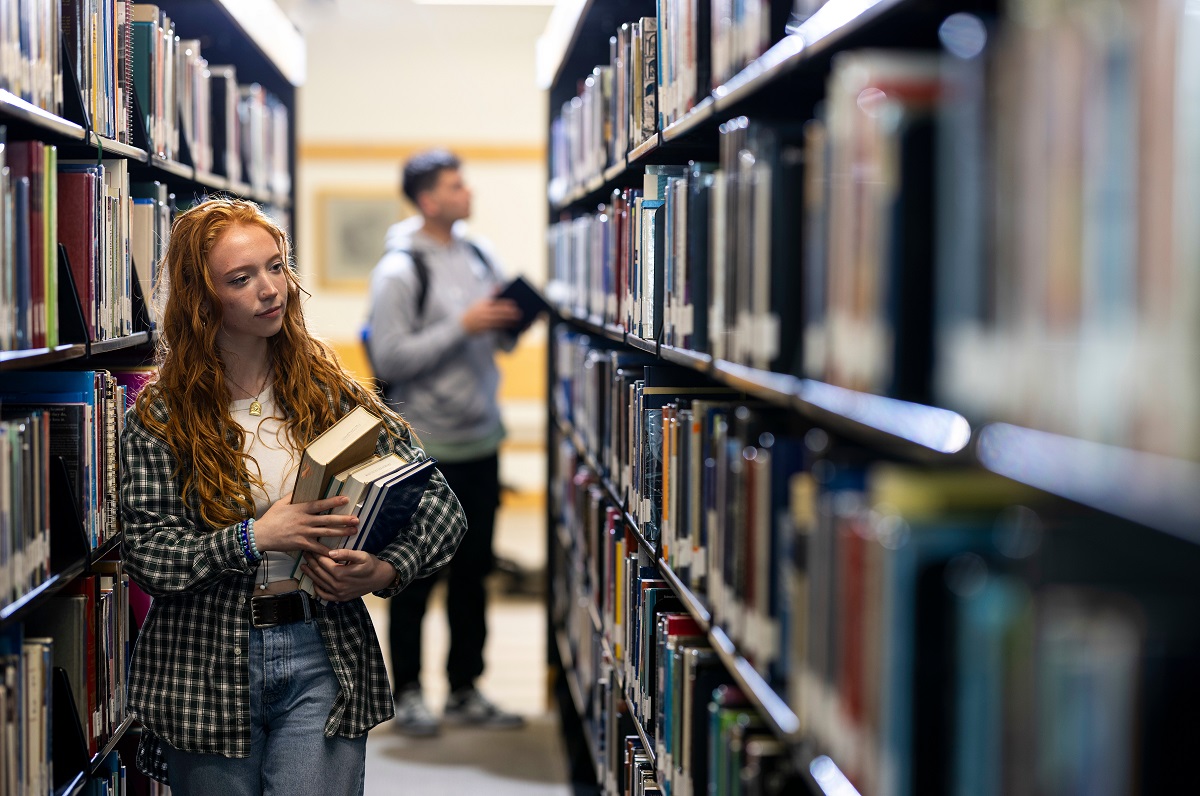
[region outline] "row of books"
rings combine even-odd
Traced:
[[[44,412],[36,411],[25,417],[0,420],[0,516],[5,517],[0,527],[0,607],[8,605],[46,581],[50,574],[50,493],[49,417]]]
[[[133,6],[134,83],[151,152],[161,157],[188,163],[202,172],[212,172],[238,182],[249,182],[256,192],[286,195],[291,189],[288,159],[290,144],[288,111],[276,97],[257,83],[239,84],[235,66],[209,63],[204,56],[200,40],[180,37],[170,16],[155,4],[139,3]]]
[[[637,336],[749,366],[798,375],[802,372],[801,319],[801,228],[790,214],[801,201],[803,152],[797,131],[739,117],[720,127],[720,163],[693,162],[683,166],[647,166],[642,188],[617,190],[601,209],[559,222],[549,232],[553,276],[563,301],[574,313],[619,327]]]
[[[0,794],[15,796],[53,792],[64,765],[71,760],[81,772],[125,722],[126,671],[131,653],[128,577],[119,562],[95,562],[92,573],[75,580],[51,602],[40,608],[35,618],[24,625],[13,625],[0,633],[0,770]],[[99,768],[111,786],[120,769],[103,762]]]
[[[808,735],[827,751],[861,791],[883,794],[1021,792],[1071,792],[1103,780],[1122,792],[1170,791],[1191,777],[1185,762],[1168,751],[1172,743],[1196,736],[1186,716],[1196,703],[1188,676],[1175,667],[1200,655],[1191,625],[1196,620],[1194,589],[1188,571],[1197,555],[1183,543],[1045,503],[1007,482],[976,473],[934,473],[881,464],[866,466],[836,452],[796,480],[808,481],[791,508],[798,543],[789,576],[791,664],[801,676],[788,682],[787,697]]]
[[[620,27],[609,40],[609,64],[598,66],[582,82],[580,95],[564,103],[560,115],[551,122],[550,139],[550,189],[552,197],[564,195],[594,177],[657,131],[657,21],[655,17],[642,17]]]
[[[781,795],[798,786],[786,745],[774,736],[748,700],[732,686],[732,678],[701,626],[687,613],[677,595],[659,573],[608,494],[597,486],[596,475],[580,467],[566,482],[573,485],[561,500],[559,562],[555,573],[566,573],[560,594],[568,594],[556,619],[570,639],[576,679],[591,688],[587,719],[609,792],[629,792],[628,787],[653,787],[665,794],[687,794],[752,792]],[[608,551],[586,556],[589,570],[602,558],[604,573],[584,575],[576,559],[600,535]],[[600,629],[588,618],[592,612],[579,607],[586,600],[601,611]],[[574,464],[572,451],[563,450],[560,468]],[[643,759],[629,756],[634,741]],[[641,739],[651,744],[649,755]]]
[[[95,342],[131,334],[135,320],[134,277],[149,324],[155,323],[157,315],[152,295],[169,232],[175,200],[165,183],[130,181],[127,160],[105,157],[98,162],[58,159],[56,147],[36,140],[4,142],[4,127],[0,127],[0,272],[0,350],[51,348],[60,343],[60,332],[74,307],[59,305],[64,297],[77,299],[85,338]],[[74,290],[60,292],[60,244],[66,254]]]
[[[802,217],[807,238],[800,267],[804,281],[803,373],[848,388],[922,402],[930,401],[934,248],[934,121],[939,95],[939,60],[924,53],[850,52],[839,54],[828,81],[825,112],[806,126],[804,201],[789,206]]]
[[[939,393],[950,408],[1061,433],[1194,460],[1200,459],[1200,334],[1200,235],[1190,216],[1200,194],[1200,71],[1195,64],[1200,21],[1190,8],[1159,1],[1131,4],[1115,18],[1108,3],[1089,0],[1070,10],[1055,6],[1033,16],[1009,8],[998,30],[960,23],[950,34],[938,178],[945,179],[939,221],[938,290],[950,300],[939,303]]]
[[[642,189],[620,189],[597,211],[567,217],[551,227],[549,240],[556,294],[571,312],[651,340],[753,367],[960,411],[971,420],[1001,420],[1053,432],[1190,460],[1200,457],[1200,423],[1193,409],[1200,397],[1196,331],[1200,326],[1200,273],[1193,267],[1200,245],[1180,214],[1200,192],[1191,116],[1178,110],[1200,96],[1200,83],[1160,63],[1176,92],[1140,101],[1117,91],[1157,60],[1121,58],[1104,85],[1129,113],[1100,114],[1098,126],[1115,132],[1082,136],[1096,107],[1069,101],[1068,88],[1005,64],[1038,62],[1022,49],[1042,47],[1037,35],[1008,20],[1006,46],[958,57],[951,19],[946,54],[852,51],[837,55],[818,114],[800,126],[735,118],[720,126],[721,163],[647,167]],[[1125,28],[1079,57],[1102,63],[1110,50],[1139,53]],[[1174,24],[1169,53],[1183,46],[1192,18],[1164,7],[1152,13]],[[1168,137],[1170,146],[1132,148],[1134,128]],[[1052,141],[1036,132],[1042,118],[1054,118],[1065,132]],[[1013,89],[1014,75],[1026,75],[1038,92]],[[1077,23],[1065,17],[1056,23],[1068,38]],[[1048,109],[1078,108],[1066,117]],[[1085,139],[1106,144],[1084,151]],[[1060,159],[1054,141],[1070,147]]]
[[[657,15],[641,17],[621,25],[609,39],[609,62],[597,66],[581,82],[579,95],[564,102],[550,129],[550,196],[554,202],[603,173],[606,168],[622,161],[632,150],[675,121],[750,64],[783,36],[789,9],[766,0],[665,0],[657,4]]]
[[[0,390],[0,416],[4,417],[6,433],[0,467],[6,477],[0,513],[6,520],[0,524],[0,606],[10,604],[49,577],[51,512],[63,512],[71,521],[60,527],[82,534],[78,546],[81,550],[96,549],[119,534],[118,493],[118,447],[128,397],[140,387],[146,373],[132,370],[114,375],[108,371],[28,371],[7,374]],[[66,505],[51,502],[52,467],[58,467],[61,458],[71,493]]]
[[[699,373],[653,361],[645,354],[610,349],[592,338],[561,330],[555,331],[559,379],[555,387],[556,414],[571,423],[584,447],[595,452],[598,475],[608,480],[646,540],[656,542],[662,556],[685,586],[706,597],[714,617],[764,677],[782,678],[786,669],[781,648],[783,601],[780,563],[787,547],[786,525],[782,520],[789,498],[789,481],[811,455],[804,442],[805,428],[788,412],[748,401],[732,390],[708,383]],[[605,560],[605,549],[597,540],[585,548],[592,562]],[[609,524],[621,525],[619,513]]]
[[[84,119],[72,119],[98,134],[128,145],[135,144],[133,80],[135,58],[132,31],[134,17],[132,0],[63,0],[62,5],[62,38],[66,51],[59,56],[65,70],[61,76],[65,91],[78,92]]]
[[[638,463],[620,456],[622,434],[634,435],[637,369],[646,381],[671,369],[643,364],[647,355],[606,350],[606,343],[558,331],[554,410],[571,432],[555,446],[554,514],[572,589],[597,617],[591,624],[583,612],[568,628],[583,633],[594,623],[609,643],[633,713],[650,738],[660,725],[649,708],[647,618],[637,613],[676,596],[668,584],[679,582],[691,592],[748,663],[790,707],[806,737],[816,740],[864,792],[896,794],[938,792],[955,777],[968,784],[956,792],[986,792],[985,783],[1002,781],[1002,771],[1045,769],[1050,792],[1068,791],[1084,759],[1105,759],[1105,776],[1152,790],[1185,774],[1174,761],[1142,765],[1141,750],[1160,744],[1160,728],[1178,728],[1190,699],[1173,663],[1200,655],[1189,626],[1195,602],[1186,572],[1198,555],[1186,544],[1053,504],[1047,496],[982,471],[946,473],[875,463],[862,451],[831,443],[827,433],[801,425],[790,412],[744,402],[694,397],[682,380],[663,390],[661,416],[641,406],[642,422],[656,417],[662,429],[661,457],[653,440],[641,443],[661,469],[639,496]],[[1085,702],[1104,716],[1090,723],[1078,714]],[[1066,690],[1071,669],[1082,675],[1081,692]],[[1013,737],[1039,738],[1039,744],[1013,743]],[[650,489],[651,510],[638,509]],[[655,567],[670,569],[670,582]]]
[[[6,21],[0,36],[0,87],[56,115],[73,115],[71,103],[64,103],[64,92],[78,92],[84,118],[74,120],[94,132],[124,144],[147,147],[152,154],[251,185],[258,192],[285,195],[290,191],[288,112],[281,102],[257,83],[239,84],[234,65],[210,64],[201,51],[201,40],[187,37],[158,5],[124,0],[68,0],[64,2],[7,0],[0,4],[0,19]],[[135,98],[141,117],[135,118]]]
[[[0,0],[0,68],[0,88],[38,107],[57,114],[61,111],[63,99],[63,87],[61,79],[59,32],[62,27],[61,7],[58,2],[31,3],[26,0]]]

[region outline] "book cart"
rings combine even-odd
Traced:
[[[1199,16],[1176,3],[907,0],[577,2],[557,6],[539,47],[539,75],[549,98],[548,237],[552,302],[548,443],[549,657],[575,783],[609,795],[1170,793],[1193,779],[1186,753],[1196,740],[1200,547],[1200,240],[1192,218],[1200,194]]]
[[[174,213],[213,194],[253,198],[289,228],[295,205],[295,93],[305,76],[304,40],[272,1],[168,0],[153,5],[115,0],[0,2],[4,58],[0,66],[0,393],[0,781],[0,794],[147,794],[160,790],[133,766],[138,729],[124,709],[125,674],[144,606],[131,592],[122,564],[118,502],[120,433],[124,411],[144,381],[152,359],[155,314],[148,298]]]

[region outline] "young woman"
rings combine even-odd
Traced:
[[[129,679],[129,713],[145,727],[138,755],[139,769],[171,785],[174,796],[219,793],[226,796],[362,794],[367,730],[394,715],[388,677],[362,595],[391,596],[448,563],[465,528],[461,506],[436,472],[409,527],[379,555],[324,547],[319,538],[354,533],[357,518],[324,513],[348,500],[343,496],[293,505],[289,496],[299,455],[306,443],[358,404],[384,419],[376,453],[395,453],[408,460],[425,457],[404,421],[348,375],[328,346],[307,332],[285,233],[252,202],[213,198],[180,215],[174,222],[165,260],[167,280],[157,378],[142,391],[128,414],[122,441],[121,506],[129,577],[154,599],[135,648]],[[290,576],[300,554],[320,600],[311,599]]]

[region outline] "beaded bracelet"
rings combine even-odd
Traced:
[[[248,519],[240,522],[238,526],[240,540],[243,551],[247,559],[252,563],[257,563],[262,557],[252,540],[252,535],[253,519]]]
[[[247,520],[248,526],[248,532],[249,546],[256,558],[261,560],[264,556],[257,547],[254,528],[255,524],[254,518],[250,518]]]

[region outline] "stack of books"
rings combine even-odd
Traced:
[[[420,501],[436,464],[436,459],[430,458],[407,461],[395,454],[376,455],[376,444],[384,426],[380,419],[362,407],[357,407],[310,443],[303,453],[292,495],[292,503],[298,503],[344,495],[350,498],[348,503],[333,509],[330,513],[360,517],[357,535],[351,536],[334,536],[322,538],[322,543],[331,549],[346,548],[377,554],[396,538],[408,524]],[[305,576],[300,578],[300,588],[314,594],[312,581]],[[299,572],[299,559],[293,575]]]

